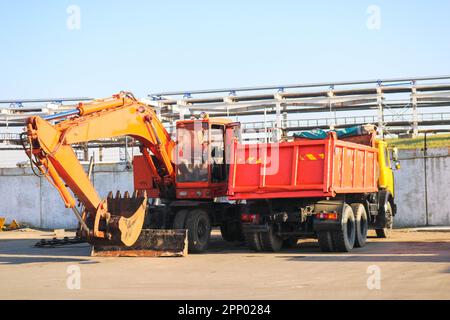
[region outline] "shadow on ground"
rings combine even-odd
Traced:
[[[275,253],[261,253],[249,251],[243,244],[235,243],[225,243],[220,237],[213,237],[207,254],[223,254],[230,253],[234,254],[245,253],[249,254],[248,257],[254,257],[263,256],[269,254],[281,259],[287,259],[292,261],[329,262],[349,261],[360,262],[411,262],[415,263],[420,262],[428,263],[432,262],[439,263],[450,263],[450,242],[440,241],[429,241],[425,242],[411,241],[394,241],[384,240],[375,242],[370,240],[364,248],[356,248],[350,253],[322,253],[316,241],[300,241],[294,248],[283,248],[281,252]]]
[[[450,263],[450,242],[440,241],[430,241],[422,242],[404,241],[400,242],[389,240],[379,241],[369,240],[367,247],[354,249],[351,253],[322,253],[316,241],[301,240],[295,248],[285,248],[279,253],[259,253],[251,251],[242,243],[229,243],[222,240],[221,236],[216,234],[212,236],[209,249],[204,255],[243,254],[247,258],[256,258],[271,254],[277,258],[300,262],[306,261],[315,262],[398,262]],[[15,240],[0,240],[0,266],[6,264],[19,264],[61,262],[71,262],[84,264],[99,263],[98,259],[92,260],[90,256],[91,247],[87,244],[70,245],[52,248],[35,248],[36,239],[17,239]]]
[[[35,263],[66,262],[89,263],[96,263],[95,261],[91,261],[90,256],[90,247],[86,244],[81,244],[50,248],[38,248],[34,247],[37,241],[36,239],[17,239],[13,240],[0,240],[0,266],[6,264],[24,264]]]

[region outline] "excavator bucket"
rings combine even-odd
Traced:
[[[92,233],[98,236],[105,236],[105,238],[91,237],[87,240],[92,246],[92,250],[91,255],[98,257],[182,257],[187,255],[188,251],[187,230],[173,230],[143,229],[143,225],[146,212],[147,202],[146,194],[135,192],[132,197],[127,193],[123,196],[118,192],[114,198],[111,192],[104,205],[100,205],[93,224],[94,228]]]
[[[132,247],[109,246],[93,246],[91,255],[95,257],[183,257],[188,255],[188,249],[187,230],[170,230],[148,229],[143,229],[136,243]]]
[[[135,192],[131,198],[127,191],[123,198],[119,191],[114,198],[111,191],[107,199],[101,203],[95,215],[87,218],[87,223],[90,227],[90,233],[87,239],[90,244],[94,246],[120,246],[129,247],[136,243],[142,230],[147,206],[147,197],[145,193],[139,193]]]

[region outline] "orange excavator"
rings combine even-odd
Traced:
[[[22,143],[36,173],[45,176],[60,194],[67,208],[71,208],[79,222],[79,235],[95,246],[132,247],[145,229],[187,229],[190,252],[201,252],[207,249],[212,226],[220,226],[223,237],[231,241],[241,239],[243,234],[239,229],[240,207],[227,201],[221,202],[219,197],[226,197],[229,167],[226,161],[234,141],[239,138],[239,124],[225,119],[209,119],[206,115],[200,119],[181,120],[177,124],[177,143],[173,140],[157,116],[152,107],[139,101],[130,92],[122,92],[109,98],[79,104],[76,109],[42,118],[38,116],[30,117],[27,121],[27,128],[22,137]],[[118,192],[115,197],[111,191],[106,199],[101,199],[71,146],[96,140],[129,136],[139,143],[141,154],[133,158],[134,185],[135,189],[131,196],[127,191],[123,196]],[[149,198],[160,200],[158,205],[149,205]],[[77,209],[77,199],[83,206],[83,210]]]

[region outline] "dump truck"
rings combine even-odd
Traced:
[[[284,246],[292,245],[302,238],[317,238],[322,252],[349,252],[355,247],[363,247],[366,243],[368,228],[374,228],[378,237],[387,237],[396,213],[393,170],[391,168],[391,159],[386,142],[376,138],[375,126],[364,126],[353,132],[342,130],[321,131],[319,135],[314,132],[304,132],[297,135],[293,141],[279,143],[250,145],[234,143],[228,191],[230,199],[245,202],[242,215],[242,228],[248,246],[255,251],[278,251]],[[392,154],[397,168],[399,168],[397,152],[393,150]]]
[[[376,229],[379,236],[386,236],[396,210],[394,199],[393,179],[386,143],[375,139],[375,133],[354,135],[339,140],[335,131],[316,141],[301,136],[290,142],[247,145],[241,144],[240,123],[228,119],[210,118],[205,114],[198,118],[177,121],[174,140],[164,126],[152,107],[138,100],[130,92],[121,92],[112,97],[79,104],[75,109],[44,117],[34,116],[27,119],[26,131],[21,135],[22,144],[36,175],[45,176],[60,194],[67,208],[72,210],[79,223],[78,236],[88,241],[96,250],[106,256],[143,256],[168,255],[170,250],[183,252],[187,241],[190,252],[198,253],[207,250],[212,227],[220,227],[223,239],[232,242],[246,242],[252,249],[276,251],[284,244],[305,236],[318,237],[322,250],[351,250],[354,245],[364,246],[368,224]],[[134,190],[123,193],[111,191],[105,199],[101,198],[73,149],[74,145],[123,136],[133,137],[140,149],[140,154],[133,157]]]

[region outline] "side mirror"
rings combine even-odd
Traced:
[[[399,157],[398,148],[394,147],[396,148],[393,148],[392,155],[394,161],[397,162],[399,161]]]

